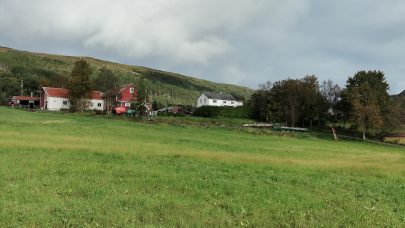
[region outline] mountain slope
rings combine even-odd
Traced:
[[[75,61],[82,58],[89,62],[93,69],[93,77],[95,77],[103,66],[107,67],[114,71],[120,77],[120,83],[124,84],[144,79],[146,85],[148,89],[149,97],[151,102],[155,100],[162,104],[182,104],[189,105],[194,104],[199,95],[204,91],[210,91],[230,93],[242,99],[246,99],[252,94],[253,90],[249,88],[245,87],[227,84],[221,84],[173,73],[137,66],[133,66],[105,61],[89,57],[77,57],[21,51],[9,48],[0,47],[0,71],[8,72],[17,77],[26,81],[26,86],[31,86],[34,88],[40,86],[63,86],[66,82],[74,65]]]

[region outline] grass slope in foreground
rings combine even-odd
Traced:
[[[47,113],[32,113],[0,107],[0,226],[73,226],[180,225],[278,226],[282,225],[303,226],[402,226],[405,222],[405,151],[400,148],[367,144],[359,142],[342,142],[338,143],[312,138],[301,139],[271,136],[261,136],[229,130],[149,125],[117,120]]]

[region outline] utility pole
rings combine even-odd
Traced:
[[[24,81],[22,78],[21,83],[21,94],[19,95],[23,96],[24,94]]]

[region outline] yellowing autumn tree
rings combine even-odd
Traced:
[[[360,71],[348,79],[346,87],[349,102],[351,106],[351,118],[353,122],[362,133],[363,135],[363,140],[366,140],[366,133],[375,133],[381,130],[384,123],[384,115],[388,113],[390,104],[388,91],[389,87],[388,83],[386,82],[384,73],[380,71]]]

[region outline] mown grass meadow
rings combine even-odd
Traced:
[[[403,226],[405,222],[405,152],[403,148],[377,145],[360,142],[334,142],[309,136],[300,138],[258,135],[230,129],[162,125],[71,114],[35,113],[0,107],[0,226],[58,227],[63,226],[138,226],[142,225],[163,226]]]

